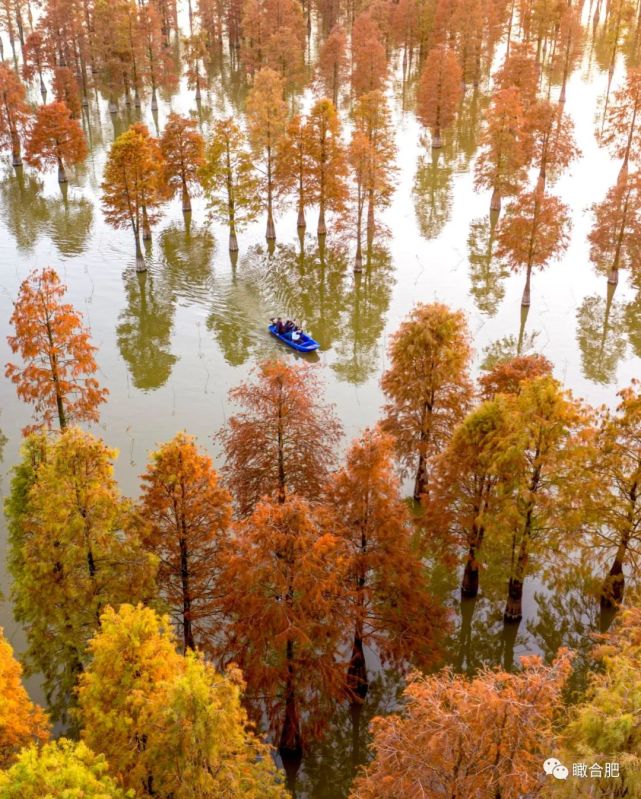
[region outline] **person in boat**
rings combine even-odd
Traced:
[[[282,335],[286,332],[285,325],[281,317],[278,317],[275,322],[275,325],[277,334]]]
[[[301,336],[301,332],[299,328],[295,326],[292,332],[292,333],[291,337],[293,342],[297,342],[300,341]]]
[[[285,333],[293,333],[296,329],[296,325],[293,321],[288,319],[285,323]]]

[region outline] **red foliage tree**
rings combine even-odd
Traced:
[[[432,131],[432,147],[439,149],[442,145],[441,132],[450,127],[454,121],[462,93],[462,72],[455,52],[447,47],[440,45],[430,50],[423,68],[417,92],[417,114],[421,122]]]
[[[299,757],[305,740],[318,734],[337,700],[345,695],[345,671],[338,654],[343,634],[342,617],[340,540],[329,532],[331,528],[321,513],[300,497],[291,496],[283,503],[262,502],[237,528],[234,551],[224,579],[229,588],[227,604],[230,619],[226,638],[222,643],[222,658],[239,664],[247,684],[246,697],[258,719],[265,713],[277,738],[281,754]]]
[[[88,148],[83,131],[79,123],[73,118],[69,109],[63,102],[55,102],[38,108],[35,118],[30,128],[25,150],[25,161],[41,170],[57,166],[59,183],[67,183],[66,166],[74,166],[83,162],[88,154]]]
[[[292,367],[281,361],[264,361],[258,368],[255,381],[242,384],[230,392],[230,399],[244,409],[231,418],[221,436],[226,456],[223,473],[242,514],[248,514],[263,496],[275,497],[282,503],[293,493],[312,499],[317,498],[335,460],[335,450],[341,434],[341,427],[334,415],[333,408],[320,402],[321,386],[315,371],[305,367]]]
[[[338,104],[339,88],[347,66],[346,43],[346,35],[341,25],[335,25],[321,47],[319,55],[318,68],[319,74],[323,88],[336,107]]]
[[[400,497],[400,485],[393,466],[394,438],[377,430],[368,429],[351,446],[344,466],[333,478],[328,490],[328,502],[336,518],[336,533],[345,543],[347,549],[345,574],[349,631],[353,634],[348,679],[349,688],[356,696],[364,697],[369,686],[365,650],[374,648],[384,661],[392,661],[401,668],[409,662],[425,667],[434,664],[439,655],[437,640],[445,622],[444,615],[428,592],[420,559],[411,544],[412,525],[407,507]]]
[[[28,117],[29,111],[25,98],[25,88],[14,71],[10,69],[8,65],[0,62],[0,147],[11,149],[13,166],[20,166],[22,162],[21,155],[21,145],[20,138],[25,126]]]
[[[151,462],[142,479],[141,513],[147,524],[142,539],[143,545],[157,555],[159,562],[157,580],[161,593],[182,632],[184,649],[203,648],[214,631],[212,627],[220,618],[224,591],[219,579],[231,515],[231,496],[220,486],[210,458],[198,450],[194,439],[180,432],[174,439],[152,454]]]
[[[106,399],[108,391],[101,388],[94,376],[97,371],[94,355],[96,348],[90,343],[88,330],[82,325],[82,316],[69,304],[61,301],[66,289],[53,269],[44,269],[32,273],[21,285],[10,321],[16,334],[7,338],[13,353],[19,353],[25,364],[23,368],[11,363],[7,364],[5,374],[15,385],[20,398],[34,405],[38,421],[34,427],[41,426],[51,427],[56,416],[61,429],[81,421],[97,422],[99,418],[98,408]]]
[[[319,210],[317,232],[319,236],[324,236],[327,232],[325,211],[342,212],[347,194],[345,179],[347,172],[347,165],[345,151],[341,139],[340,119],[331,100],[324,98],[317,101],[311,109],[306,125],[306,136],[308,140],[310,187],[309,191],[312,202],[317,203]]]
[[[556,197],[545,194],[541,188],[520,195],[510,206],[506,214],[499,224],[497,236],[497,257],[504,259],[513,270],[525,270],[526,279],[522,300],[522,306],[530,306],[530,283],[533,269],[546,267],[552,259],[563,254],[568,247],[570,220],[567,206]]]
[[[191,211],[190,187],[198,185],[198,171],[204,162],[205,143],[203,138],[197,129],[196,121],[171,112],[169,116],[167,123],[160,140],[160,147],[164,162],[164,175],[170,191],[173,195],[181,191],[182,199],[182,210],[187,213]]]
[[[352,55],[352,88],[357,95],[376,90],[380,90],[383,86],[387,71],[387,59],[380,29],[369,12],[363,12],[355,20],[352,29],[351,43]]]

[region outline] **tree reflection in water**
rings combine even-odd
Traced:
[[[478,309],[481,313],[491,317],[495,315],[505,294],[504,280],[510,275],[509,268],[500,261],[494,259],[495,227],[494,221],[487,216],[471,221],[467,243],[470,269],[471,294]]]
[[[585,376],[596,383],[607,384],[615,379],[618,363],[625,356],[627,345],[625,337],[626,322],[623,306],[613,299],[615,286],[608,284],[606,297],[594,295],[585,298],[577,311],[577,339],[581,354],[582,369]]]
[[[446,141],[444,149],[432,149],[419,157],[414,181],[413,194],[416,215],[421,235],[428,239],[436,238],[450,219],[453,199],[453,184],[452,145]]]
[[[170,351],[174,309],[174,298],[166,283],[160,280],[153,269],[140,273],[131,268],[124,273],[124,283],[127,302],[126,308],[121,312],[116,330],[118,346],[121,354],[127,364],[135,387],[145,391],[157,389],[165,384],[177,359]]]

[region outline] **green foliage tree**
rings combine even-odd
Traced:
[[[32,746],[22,751],[17,761],[8,771],[0,772],[0,799],[66,799],[134,799],[134,793],[123,791],[108,773],[108,765],[103,755],[96,755],[82,742],[74,742],[63,738],[44,745],[41,749]]]
[[[242,223],[251,221],[257,217],[261,207],[259,181],[255,174],[251,157],[245,146],[245,137],[240,127],[232,117],[215,121],[206,150],[204,163],[199,172],[199,177],[208,201],[208,206],[215,217],[229,226],[229,252],[238,252],[237,227]]]
[[[9,568],[14,580],[12,591],[16,619],[25,627],[28,644],[25,659],[27,674],[42,672],[45,692],[53,720],[66,720],[68,707],[73,703],[73,687],[87,660],[87,643],[97,629],[101,611],[108,604],[119,604],[132,598],[144,600],[154,595],[154,558],[141,550],[138,537],[140,522],[132,511],[131,504],[121,497],[113,475],[113,460],[116,454],[98,439],[75,428],[69,428],[56,438],[48,438],[43,434],[34,434],[24,442],[21,462],[16,466],[5,510],[9,523]]]

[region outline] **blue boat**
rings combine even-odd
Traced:
[[[282,334],[278,334],[276,324],[268,325],[269,332],[274,336],[290,347],[300,352],[307,353],[317,350],[320,346],[318,342],[303,332],[300,333],[300,337],[296,342],[292,338],[292,332]]]

